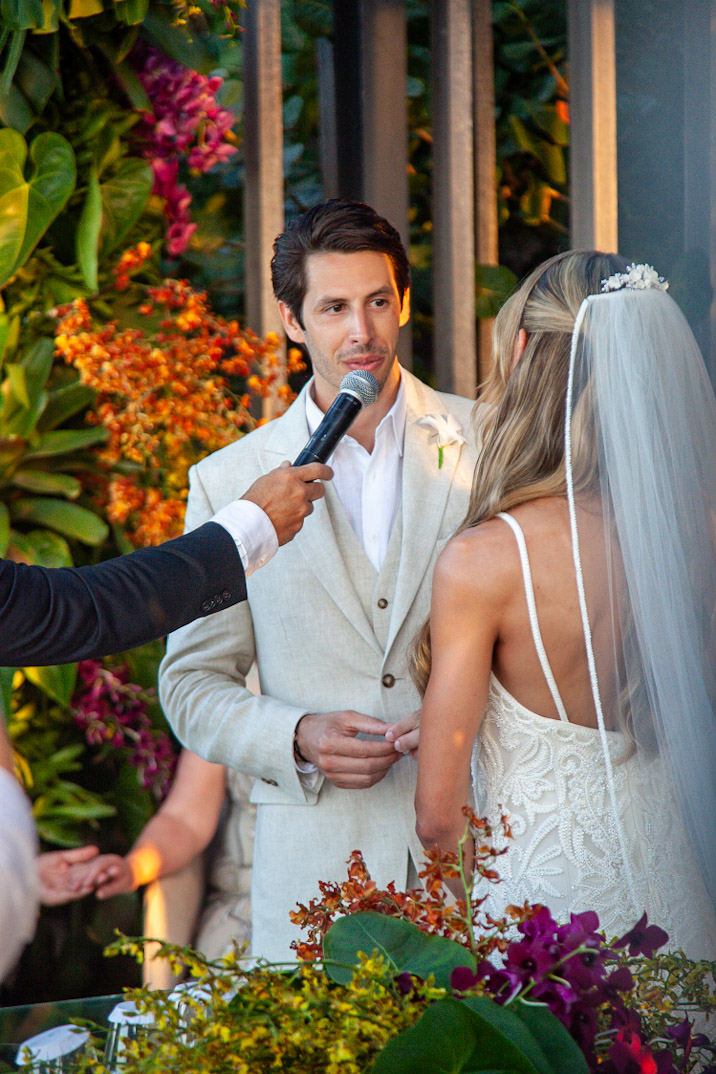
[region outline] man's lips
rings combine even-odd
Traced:
[[[351,369],[372,369],[384,363],[386,359],[384,355],[366,355],[368,356],[356,357],[344,360],[344,364]]]

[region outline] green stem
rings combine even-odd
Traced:
[[[458,844],[458,866],[460,879],[462,883],[466,898],[466,914],[465,919],[472,954],[477,958],[477,947],[475,938],[473,909],[472,904],[472,894],[474,882],[474,873],[467,879],[464,866],[464,846],[470,836],[470,827],[469,821]]]

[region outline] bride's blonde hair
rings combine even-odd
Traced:
[[[602,280],[626,269],[627,262],[621,256],[590,251],[571,251],[555,256],[534,270],[502,307],[495,320],[493,336],[494,365],[480,391],[475,411],[482,446],[475,471],[469,507],[458,533],[531,499],[565,494],[564,436],[565,400],[573,326],[580,307],[586,295],[599,293]],[[588,387],[574,407],[572,422],[572,443],[575,490],[587,491],[596,478],[596,448],[592,427]],[[411,654],[411,674],[422,695],[427,685],[431,664],[429,618],[415,639]],[[515,366],[513,357],[520,328],[527,332],[526,348]]]

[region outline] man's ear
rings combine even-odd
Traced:
[[[300,343],[306,343],[305,334],[294,311],[283,301],[278,301],[278,307],[279,313],[287,336],[293,341]]]
[[[528,334],[524,328],[520,328],[517,334],[513,348],[511,367],[512,372],[521,358],[526,346],[528,339]]]
[[[401,327],[408,323],[410,315],[410,289],[408,286],[404,293],[400,315],[399,326]]]

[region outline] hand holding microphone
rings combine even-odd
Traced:
[[[373,404],[378,397],[380,389],[377,380],[370,372],[363,370],[354,370],[343,377],[337,397],[327,411],[317,429],[295,461],[294,466],[300,466],[310,463],[325,463],[342,437],[347,431],[363,407]]]

